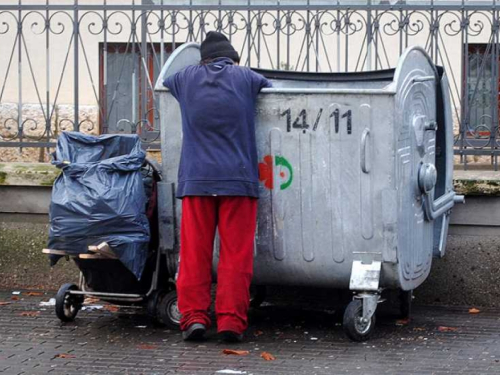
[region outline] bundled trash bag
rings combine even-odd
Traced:
[[[71,254],[88,253],[88,246],[107,242],[121,261],[139,280],[148,255],[150,232],[146,211],[146,196],[141,171],[141,167],[145,160],[145,153],[141,148],[140,139],[135,135],[112,135],[94,136],[73,132],[64,132],[59,136],[53,162],[62,172],[53,185],[50,215],[49,248],[66,251]],[[61,256],[51,255],[51,261],[54,265]]]

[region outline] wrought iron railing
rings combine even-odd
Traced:
[[[500,1],[426,1],[244,0],[127,0],[51,0],[7,1],[0,2],[0,147],[52,147],[59,131],[70,130],[94,133],[133,132],[140,134],[148,148],[158,147],[159,131],[159,115],[153,85],[159,71],[171,51],[184,42],[202,40],[207,31],[218,30],[226,34],[239,51],[243,64],[256,67],[305,71],[358,71],[394,67],[400,54],[410,45],[421,44],[437,64],[444,66],[450,78],[456,137],[455,152],[465,165],[473,159],[483,158],[497,169],[500,139],[498,107]]]

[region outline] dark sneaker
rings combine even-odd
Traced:
[[[183,340],[188,341],[196,341],[203,340],[206,332],[206,327],[204,324],[198,323],[194,323],[189,326],[187,330],[183,331],[182,332],[182,336]]]
[[[223,341],[230,343],[237,343],[242,342],[243,338],[243,334],[239,334],[233,331],[227,330],[225,331],[223,331],[219,332],[219,335]]]

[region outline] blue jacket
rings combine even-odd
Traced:
[[[263,87],[270,87],[271,83],[262,76],[245,67],[235,66],[230,58],[222,58],[206,65],[190,66],[166,79],[164,84],[178,101],[180,105],[182,116],[183,141],[178,176],[177,197],[192,196],[243,196],[258,197],[258,165],[255,132],[255,108],[257,95]]]

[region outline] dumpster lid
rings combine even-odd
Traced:
[[[390,69],[365,72],[349,72],[337,73],[323,72],[319,73],[315,72],[305,72],[285,71],[253,68],[251,69],[269,79],[281,81],[323,82],[361,82],[365,81],[384,82],[390,82],[394,79],[395,69]],[[175,50],[164,65],[155,85],[155,90],[164,91],[168,90],[163,84],[164,80],[171,75],[181,70],[187,66],[198,64],[201,58],[200,47],[198,43],[193,42],[183,44]],[[275,91],[269,89],[264,91]]]
[[[192,65],[198,65],[201,59],[200,44],[193,42],[189,43],[186,43],[175,49],[162,68],[155,85],[155,90],[160,91],[166,91],[168,90],[163,84],[166,78],[176,73],[186,67]]]
[[[359,72],[344,72],[340,73],[318,72],[300,72],[292,71],[272,70],[253,68],[251,69],[269,79],[278,80],[310,81],[325,82],[346,82],[369,81],[386,81],[390,82],[394,80],[395,69],[389,69],[373,71]]]
[[[277,83],[274,87],[262,89],[261,93],[282,93],[297,94],[332,93],[355,94],[380,94],[384,95],[395,94],[402,81],[401,76],[403,70],[408,71],[414,64],[411,57],[421,53],[430,65],[435,66],[423,48],[415,46],[406,50],[400,58],[396,68],[383,70],[363,72],[327,73],[299,72],[258,69],[252,69]],[[155,91],[169,91],[162,83],[169,76],[181,70],[186,66],[198,64],[201,59],[200,46],[197,42],[183,44],[174,51],[163,67],[155,86]]]

